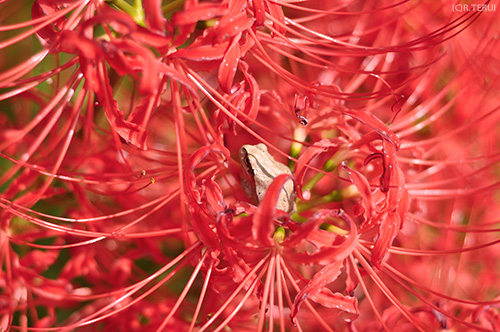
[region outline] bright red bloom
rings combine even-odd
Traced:
[[[120,327],[126,330],[332,330],[499,330],[499,270],[490,263],[498,260],[498,170],[499,76],[497,3],[466,7],[451,3],[292,2],[259,0],[145,2],[56,1],[36,0],[30,9],[31,21],[13,0],[2,2],[0,36],[1,163],[0,168],[2,329],[106,329]],[[275,176],[260,204],[252,204],[241,186],[240,146],[265,142],[271,155],[294,172]],[[295,182],[297,213],[290,215],[275,208],[286,181]]]

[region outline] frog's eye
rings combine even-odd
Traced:
[[[251,165],[248,154],[243,158],[244,165],[246,169],[246,170],[250,175],[254,175],[254,172]]]

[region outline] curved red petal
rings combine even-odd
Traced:
[[[218,74],[218,80],[221,88],[225,93],[230,93],[234,77],[235,76],[240,56],[240,49],[239,40],[241,36],[240,34],[233,38],[233,39],[229,45],[227,50],[219,67]]]
[[[186,9],[182,11],[176,12],[172,18],[172,21],[175,26],[186,25],[192,24],[197,22],[211,19],[217,17],[224,16],[228,11],[227,5],[222,4],[202,3]]]
[[[148,29],[153,31],[162,35],[165,34],[165,28],[166,20],[163,16],[161,6],[163,1],[159,0],[144,0],[142,3],[144,8],[145,22]]]
[[[245,108],[245,111],[249,119],[256,119],[259,110],[261,94],[261,91],[257,81],[248,71],[249,67],[247,63],[243,61],[239,61],[240,67],[250,91],[250,97],[247,101],[247,104]]]
[[[141,72],[142,76],[140,79],[139,91],[144,95],[149,95],[157,93],[159,79],[158,75],[160,63],[150,50],[130,40],[121,39],[119,40],[114,40],[111,42],[114,48],[109,48],[110,52],[105,52],[108,63],[115,69],[120,71],[123,76],[126,73],[135,76],[137,72]],[[121,59],[121,61],[116,61],[117,59]]]
[[[390,142],[396,147],[396,151],[400,146],[400,141],[397,135],[388,128],[381,120],[371,113],[367,111],[352,110],[346,109],[341,109],[340,112],[349,116],[357,120],[366,125],[377,132],[381,137]]]
[[[328,308],[334,308],[357,316],[358,312],[357,305],[357,299],[354,297],[346,296],[339,293],[334,293],[329,289],[324,286],[331,283],[337,279],[341,272],[341,269],[343,265],[340,261],[327,265],[317,272],[305,287],[302,288],[295,298],[293,305],[292,305],[290,317],[294,321],[301,305],[306,299],[310,299]],[[352,319],[352,317],[346,317],[346,319]]]
[[[199,240],[215,254],[220,251],[220,241],[216,234],[213,230],[213,219],[209,218],[202,210],[194,206],[191,206],[190,209],[192,216],[191,222],[191,226],[198,236]]]
[[[215,43],[213,44],[223,42],[239,34],[252,27],[252,26],[255,21],[255,19],[247,16],[246,12],[243,11],[235,15],[231,15],[230,13],[219,20],[213,30],[207,35],[207,39]]]
[[[261,26],[264,24],[265,18],[265,4],[264,0],[253,0],[253,4],[254,14],[256,20],[256,24],[257,26]]]
[[[262,201],[259,206],[252,219],[253,223],[252,230],[253,237],[263,245],[270,246],[274,245],[273,237],[274,229],[275,231],[274,221],[276,214],[276,206],[282,189],[287,181],[290,181],[294,178],[288,174],[281,174],[275,178],[267,190]]]
[[[225,42],[220,44],[210,45],[202,45],[198,44],[187,48],[177,50],[176,52],[168,56],[172,59],[178,58],[196,61],[201,61],[218,60],[222,59],[228,47],[229,42]]]
[[[289,238],[282,242],[284,248],[288,259],[298,262],[305,265],[313,264],[330,263],[334,261],[341,261],[351,254],[358,242],[358,233],[355,225],[349,216],[340,210],[320,210],[313,215],[308,221],[300,225]],[[296,252],[296,246],[302,241],[310,241],[312,232],[322,224],[331,224],[330,218],[339,218],[346,222],[350,229],[348,236],[342,236],[331,233],[326,233],[322,242],[331,243],[330,245],[321,247],[312,252]],[[341,244],[333,244],[339,239],[343,240]]]
[[[365,218],[370,220],[373,216],[374,210],[374,206],[370,184],[364,175],[357,171],[348,167],[344,163],[343,168],[347,173],[352,182],[360,193],[361,195],[363,207],[365,208]]]
[[[400,221],[399,214],[392,212],[388,212],[382,220],[379,229],[379,234],[372,252],[372,262],[376,267],[380,269],[382,268],[381,264],[383,259],[388,251],[393,241],[397,235],[400,229]]]
[[[306,173],[309,168],[308,166],[314,158],[327,151],[330,149],[338,150],[339,146],[339,141],[336,139],[326,139],[316,142],[311,146],[305,150],[305,152],[301,154],[296,165],[295,173],[296,179],[297,195],[300,199],[304,199],[302,189],[302,185]]]
[[[151,31],[139,26],[136,31],[135,31],[130,34],[130,38],[140,43],[142,43],[154,48],[162,53],[167,53],[169,48],[172,41],[172,35],[164,36],[157,34],[151,33]]]
[[[185,165],[185,173],[187,188],[191,198],[197,203],[200,204],[202,203],[202,192],[200,191],[196,182],[196,174],[195,169],[208,155],[213,154],[222,156],[226,161],[229,157],[229,151],[224,146],[216,145],[211,145],[209,146],[205,146],[200,148],[193,153],[187,161]]]
[[[286,30],[285,23],[285,18],[283,10],[281,5],[271,2],[268,3],[269,7],[269,12],[272,17],[280,23],[280,24],[275,23],[277,22],[273,22],[273,27],[281,34],[285,34]]]

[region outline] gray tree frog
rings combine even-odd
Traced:
[[[263,142],[256,145],[243,145],[240,149],[240,159],[243,170],[242,183],[243,190],[248,197],[251,198],[254,204],[258,204],[263,198],[268,188],[271,184],[274,178],[282,174],[293,174],[286,165],[276,161],[268,152],[267,147]],[[296,209],[296,193],[294,189],[294,185],[292,180],[288,180],[284,184],[277,203],[277,208],[291,214],[295,213]]]

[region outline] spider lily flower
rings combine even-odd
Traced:
[[[490,266],[498,257],[498,95],[498,13],[489,1],[482,10],[467,10],[453,3],[392,3],[253,1],[107,1],[34,1],[29,20],[13,14],[18,2],[3,1],[0,49],[0,124],[0,185],[2,312],[2,329],[85,330],[119,328],[133,330],[323,330],[327,331],[472,329],[483,331],[498,329],[498,270]],[[285,163],[293,172],[265,179],[266,193],[261,202],[250,201],[242,187],[239,149],[243,144],[265,143],[273,160],[261,168]],[[293,181],[298,211],[290,215],[276,206],[284,185]]]

